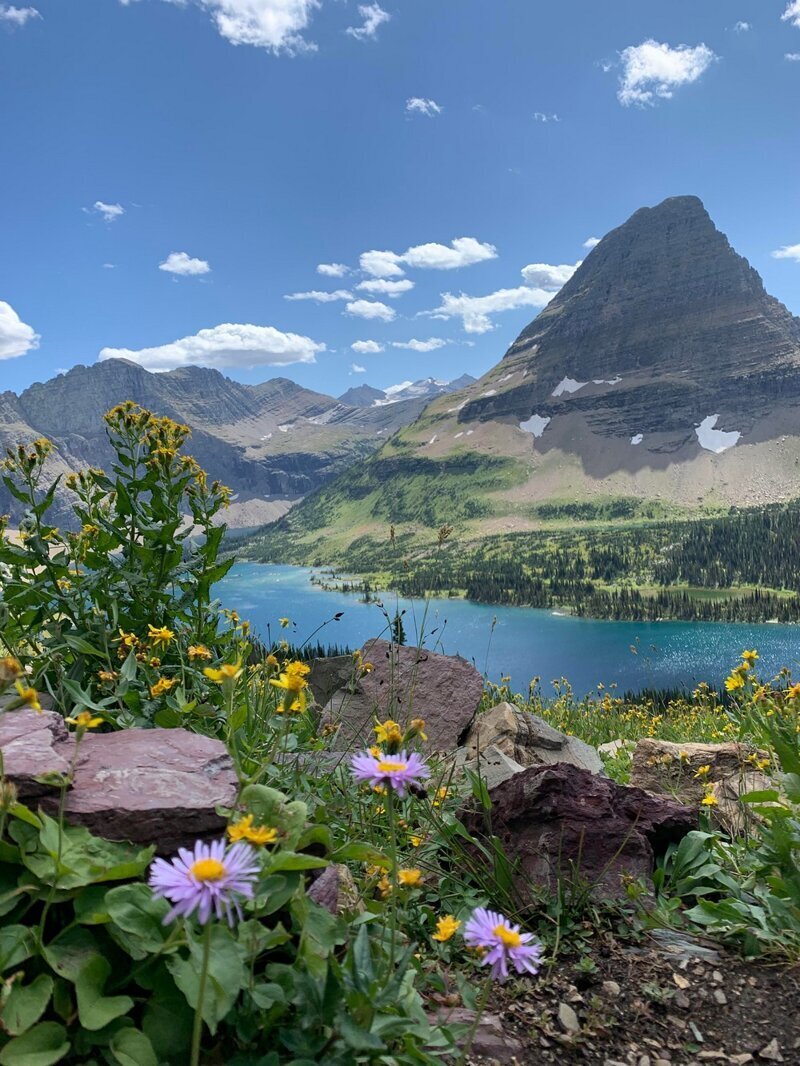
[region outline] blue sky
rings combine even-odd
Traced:
[[[636,209],[675,194],[699,194],[720,228],[761,273],[769,290],[800,315],[800,0],[584,0],[570,4],[522,0],[92,0],[0,0],[0,145],[0,354],[4,387],[17,390],[73,365],[123,351],[153,369],[200,361],[248,382],[280,374],[333,395],[363,381],[380,387],[427,375],[448,378],[489,369],[586,252],[583,243],[617,225]],[[286,296],[314,292],[343,294],[327,302]],[[342,264],[341,276],[317,272],[319,264]]]

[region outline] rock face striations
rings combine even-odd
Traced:
[[[320,560],[346,550],[346,529],[381,538],[390,522],[398,535],[453,522],[473,538],[536,529],[551,518],[616,514],[694,514],[702,510],[783,502],[800,494],[800,320],[766,292],[758,274],[730,245],[696,197],[682,195],[641,210],[599,242],[559,292],[486,375],[456,396],[439,397],[357,470],[325,487],[309,504],[280,523],[272,539],[308,546]]]

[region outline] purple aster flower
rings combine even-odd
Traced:
[[[253,898],[253,884],[261,871],[253,850],[248,844],[236,843],[227,849],[224,839],[210,843],[196,842],[193,851],[185,848],[179,849],[178,855],[169,861],[159,858],[154,861],[150,869],[149,884],[155,895],[166,899],[174,905],[164,920],[165,925],[178,916],[189,916],[196,912],[200,924],[206,924],[214,911],[217,918],[226,917],[230,925],[234,925],[234,915],[242,918],[240,900]]]
[[[508,977],[508,966],[510,961],[518,974],[527,973],[534,974],[538,971],[543,950],[541,943],[530,943],[536,939],[532,933],[520,933],[520,926],[511,924],[502,914],[480,907],[475,909],[464,927],[463,935],[467,946],[485,949],[481,964],[492,966],[491,977],[502,982]]]
[[[379,751],[375,754],[369,751],[364,751],[351,758],[351,769],[356,780],[369,783],[372,787],[387,786],[391,787],[401,799],[405,796],[408,785],[430,777],[430,772],[423,758],[417,753],[408,754],[404,751],[390,755],[385,755]]]

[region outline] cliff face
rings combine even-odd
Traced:
[[[472,537],[537,528],[563,504],[587,504],[584,513],[624,498],[627,512],[679,511],[780,502],[800,495],[800,321],[766,292],[758,274],[717,229],[699,199],[684,195],[638,211],[597,245],[569,281],[516,340],[495,367],[456,397],[441,397],[371,457],[359,473],[341,477],[280,524],[292,542],[313,543],[320,558],[326,545],[346,544],[350,528],[380,536],[389,523],[414,529],[455,521]]]
[[[0,444],[2,448],[45,435],[58,446],[47,471],[49,478],[89,465],[107,467],[111,456],[104,430],[103,414],[116,404],[130,399],[155,412],[189,425],[193,431],[188,449],[210,474],[234,489],[235,501],[225,517],[233,525],[254,525],[280,517],[294,501],[333,478],[352,463],[369,455],[386,437],[419,415],[425,401],[408,401],[373,409],[352,407],[326,395],[307,390],[284,378],[274,378],[255,386],[242,385],[211,369],[189,367],[162,374],[151,374],[132,362],[110,360],[90,366],[79,366],[47,382],[34,384],[19,396],[10,392],[0,393]],[[0,485],[0,510],[18,518],[18,505]],[[56,500],[62,522],[66,513],[66,496],[60,493]]]

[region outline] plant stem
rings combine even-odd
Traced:
[[[475,1016],[469,1031],[464,1045],[456,1066],[463,1066],[469,1053],[488,1000],[488,998],[492,983],[492,978],[488,975],[476,1006]]]
[[[210,921],[205,927],[203,942],[203,953],[199,983],[198,995],[193,1028],[190,1066],[199,1066],[200,1061],[201,1041],[203,1021],[203,1007],[209,967],[212,925]]]
[[[388,973],[390,973],[394,964],[397,924],[397,899],[398,885],[397,862],[397,851],[394,792],[391,785],[387,785],[387,806],[389,818],[391,871],[390,876],[391,881],[390,912],[390,952]]]

